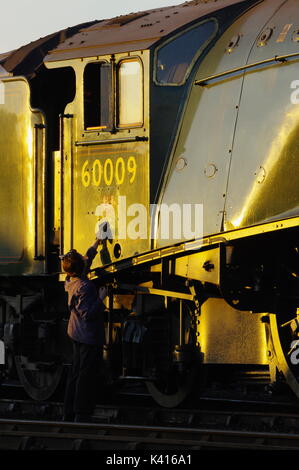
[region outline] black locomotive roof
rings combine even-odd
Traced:
[[[249,6],[261,0],[192,0],[179,5],[123,15],[110,19],[92,21],[68,28],[39,39],[8,53],[0,54],[0,65],[9,73],[16,75],[32,76],[44,62],[58,61],[76,58],[88,57],[119,52],[125,52],[133,50],[147,49],[172,32],[203,17],[223,8],[237,4],[248,3]]]

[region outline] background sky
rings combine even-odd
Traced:
[[[6,52],[19,47],[46,35],[57,31],[66,27],[73,26],[79,23],[92,20],[110,18],[124,14],[183,3],[184,0],[46,0],[0,0],[1,9],[0,18],[0,52]]]

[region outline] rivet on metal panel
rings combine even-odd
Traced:
[[[258,47],[262,47],[266,45],[267,45],[268,40],[270,39],[273,33],[273,28],[267,28],[262,32],[257,41],[257,45]]]
[[[215,164],[211,163],[210,163],[205,167],[204,172],[205,176],[209,178],[211,178],[215,175],[218,170]]]
[[[182,171],[187,165],[187,160],[185,158],[181,157],[177,160],[176,165],[176,167],[175,167],[177,171]]]
[[[295,31],[292,36],[292,41],[295,42],[299,42],[299,29]]]
[[[257,176],[257,181],[259,184],[263,183],[266,177],[266,171],[264,167],[260,166],[259,170],[255,173],[256,178]]]
[[[232,37],[229,43],[226,48],[226,51],[227,53],[231,53],[234,49],[234,48],[238,46],[240,39],[241,36],[239,35],[235,35],[237,36]]]

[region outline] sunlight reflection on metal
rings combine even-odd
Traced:
[[[272,175],[277,165],[281,163],[281,156],[294,130],[298,126],[299,118],[299,107],[292,106],[285,114],[285,118],[281,126],[276,135],[277,135],[273,141],[270,149],[262,165],[266,170],[267,175]],[[264,184],[260,184],[257,178],[254,177],[252,187],[243,204],[241,212],[231,219],[229,223],[232,224],[233,228],[237,228],[241,227],[246,223],[246,219],[258,200],[264,190]],[[265,185],[267,185],[267,176],[265,177]]]

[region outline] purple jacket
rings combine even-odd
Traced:
[[[104,327],[103,312],[105,309],[103,302],[99,299],[98,292],[93,283],[86,277],[97,251],[92,247],[90,247],[86,254],[87,259],[84,274],[80,277],[71,277],[67,276],[65,283],[65,290],[68,294],[68,304],[70,311],[70,317],[67,332],[72,339],[80,343],[89,344],[104,344]]]

